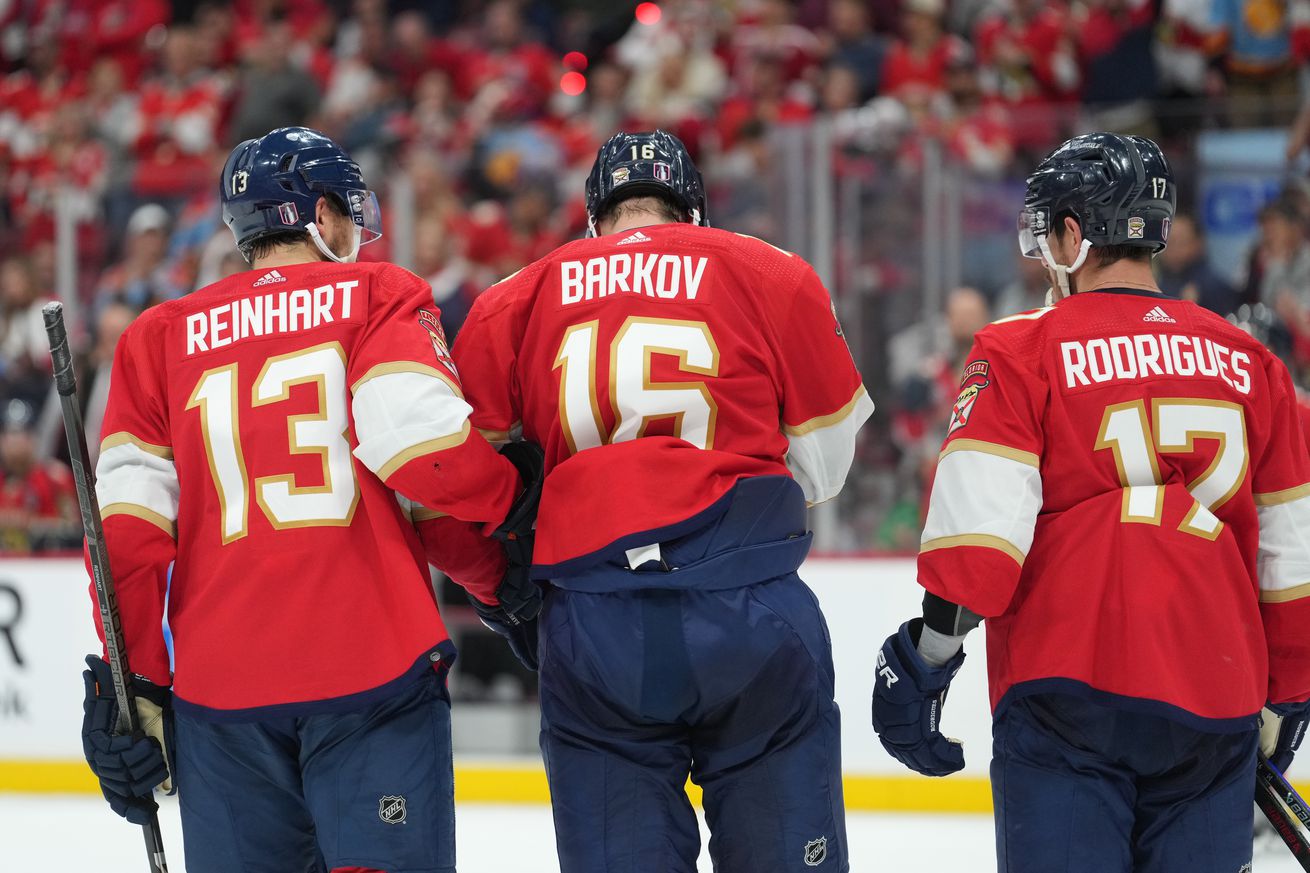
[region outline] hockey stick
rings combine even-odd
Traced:
[[[52,302],[43,307],[42,312],[48,337],[56,387],[59,396],[99,610],[117,703],[116,733],[121,735],[136,734],[140,729],[133,688],[129,680],[131,674],[123,639],[121,619],[104,539],[104,534],[81,414],[76,395],[76,381],[63,318],[62,303]],[[151,873],[168,873],[157,810],[151,810],[143,829]]]
[[[1305,829],[1310,823],[1310,811],[1293,787],[1268,761],[1261,753],[1258,759],[1255,801],[1304,870],[1310,871],[1310,836]]]

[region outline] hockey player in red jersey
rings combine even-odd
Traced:
[[[424,554],[468,586],[492,621],[511,625],[536,614],[537,590],[516,591],[501,554],[480,547],[480,531],[506,538],[528,531],[535,488],[523,489],[516,466],[531,454],[518,451],[512,464],[475,432],[426,282],[389,263],[356,264],[359,245],[381,234],[376,201],[348,156],[326,137],[305,128],[283,128],[236,147],[222,172],[221,197],[225,220],[253,269],[147,311],[126,331],[117,349],[97,471],[97,489],[128,649],[153,732],[169,754],[167,770],[155,739],[111,736],[114,703],[106,663],[88,657],[86,754],[115,810],[136,821],[161,777],[170,776],[179,791],[190,873],[309,870],[454,871],[452,768],[445,669],[453,655],[430,585]],[[176,659],[172,672],[161,629],[166,595]]]
[[[962,748],[938,730],[946,689],[962,661],[965,632],[985,619],[994,728],[992,773],[999,869],[1011,873],[1234,873],[1251,868],[1251,804],[1258,750],[1285,769],[1304,730],[1310,681],[1310,467],[1298,420],[1294,388],[1286,368],[1251,336],[1191,303],[1161,296],[1149,262],[1165,245],[1176,199],[1173,176],[1159,147],[1147,139],[1100,133],[1075,137],[1048,156],[1029,179],[1020,232],[1024,255],[1043,258],[1051,277],[1055,305],[1001,320],[977,334],[939,462],[919,557],[919,581],[927,590],[922,618],[905,623],[877,655],[873,723],[889,753],[920,773],[943,776],[963,767]]]
[[[804,260],[755,239],[707,227],[701,176],[677,138],[660,132],[615,135],[601,149],[585,189],[593,237],[570,243],[482,294],[459,335],[454,351],[479,428],[504,435],[516,429],[545,448],[547,472],[536,533],[534,574],[549,581],[541,622],[541,743],[552,793],[562,873],[690,873],[696,869],[699,832],[684,789],[688,775],[703,787],[715,868],[723,873],[849,869],[841,794],[838,722],[829,642],[816,601],[795,573],[809,548],[804,506],[836,496],[852,463],[855,434],[872,409],[822,283]]]

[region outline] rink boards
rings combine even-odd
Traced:
[[[903,620],[918,613],[922,593],[914,581],[914,561],[906,558],[812,559],[801,572],[823,605],[831,632],[837,673],[837,698],[843,714],[843,764],[847,805],[852,810],[984,812],[991,810],[990,788],[986,777],[990,748],[990,716],[986,695],[982,632],[973,635],[966,648],[971,654],[953,684],[943,720],[944,732],[965,742],[966,771],[945,779],[929,779],[906,771],[883,751],[869,725],[869,696],[877,647]],[[0,560],[0,791],[45,792],[96,792],[96,786],[82,759],[80,737],[83,657],[98,648],[83,562],[75,559],[17,560]],[[463,802],[544,803],[550,798],[538,759],[486,760],[460,756],[456,763],[456,798]],[[458,732],[459,705],[454,715]]]

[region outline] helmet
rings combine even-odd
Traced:
[[[1028,179],[1025,201],[1019,222],[1021,252],[1027,257],[1042,258],[1042,238],[1068,213],[1076,219],[1088,244],[1098,246],[1124,245],[1148,248],[1154,253],[1164,249],[1176,205],[1176,189],[1170,167],[1157,143],[1143,137],[1101,132],[1074,136],[1047,156]]]
[[[588,215],[588,236],[596,236],[595,220],[620,196],[626,197],[642,193],[650,193],[671,197],[683,210],[691,223],[708,227],[703,180],[683,143],[675,136],[662,130],[643,133],[619,133],[610,138],[600,149],[586,184],[586,208]]]
[[[321,133],[301,126],[275,129],[263,137],[242,142],[230,154],[221,174],[220,193],[224,221],[232,232],[239,248],[248,256],[250,246],[261,237],[288,231],[307,231],[321,252],[333,261],[354,262],[360,246],[381,237],[380,208],[375,194],[367,189],[358,166],[343,149]],[[316,203],[323,196],[329,197],[355,224],[355,242],[350,254],[338,257],[323,241],[315,221]]]

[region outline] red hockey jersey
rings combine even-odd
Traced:
[[[1001,320],[977,334],[937,470],[919,558],[919,580],[928,590],[985,616],[992,706],[1010,693],[1056,689],[1099,692],[1166,706],[1182,718],[1247,721],[1266,703],[1310,698],[1310,465],[1298,418],[1295,392],[1286,368],[1250,336],[1196,305],[1145,292],[1116,290],[1080,293],[1053,306]]]
[[[855,434],[873,408],[847,348],[827,292],[809,264],[752,237],[684,224],[663,224],[567,244],[482,294],[457,338],[454,351],[477,426],[502,437],[521,425],[524,437],[544,446],[548,473],[538,519],[534,563],[550,566],[597,552],[624,537],[681,522],[711,505],[742,477],[791,474],[812,503],[832,498],[840,490],[852,460]]]
[[[126,331],[117,348],[97,470],[97,489],[132,669],[157,683],[169,685],[169,663],[160,629],[169,564],[175,560],[167,610],[175,644],[174,692],[185,702],[222,711],[329,700],[375,689],[402,675],[444,638],[413,518],[423,522],[428,553],[441,565],[443,554],[475,535],[469,522],[500,522],[519,488],[518,474],[472,428],[427,284],[393,265],[312,263],[246,272],[147,311]],[[456,573],[477,576],[479,596],[492,603],[498,566],[481,554],[473,559],[455,555]]]

